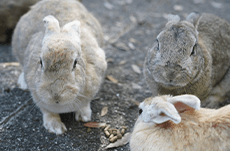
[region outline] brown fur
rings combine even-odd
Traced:
[[[202,108],[199,110],[189,109],[178,114],[181,116],[181,122],[178,124],[176,124],[171,121],[167,121],[161,124],[146,123],[139,117],[135,125],[132,136],[130,141],[131,151],[156,151],[154,150],[162,151],[185,151],[183,150],[190,151],[201,151],[205,150],[226,151],[230,150],[230,104],[217,110],[213,109],[208,109]]]
[[[197,96],[201,99],[203,106],[217,108],[220,102],[227,100],[230,92],[230,40],[230,24],[226,20],[214,15],[205,13],[200,15],[194,13],[192,22],[188,17],[186,21],[179,21],[179,16],[176,16],[167,23],[165,28],[157,37],[159,42],[155,42],[155,45],[147,54],[144,65],[144,73],[147,83],[153,92],[153,96],[168,94],[174,95],[187,94],[193,94]],[[195,52],[193,55],[191,52],[194,47]],[[193,44],[197,43],[196,46]]]

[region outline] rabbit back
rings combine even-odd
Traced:
[[[228,69],[230,65],[230,60],[229,62],[230,56],[230,23],[223,19],[217,16],[212,14],[204,13],[202,16],[198,26],[199,38],[202,42],[203,46],[205,45],[204,49],[208,49],[209,52],[212,58],[212,86],[213,86],[222,79]]]
[[[230,130],[229,126],[230,122],[229,117],[230,117],[230,113],[229,111],[230,105],[218,110],[205,109],[203,108],[198,111],[180,114],[181,118],[181,123],[177,124],[173,123],[172,121],[168,121],[164,123],[160,124],[146,123],[142,121],[139,117],[135,125],[130,142],[131,151],[150,151],[157,150],[162,151],[167,150],[172,151],[176,150],[181,151],[186,150],[191,151],[195,150],[199,151],[206,150],[230,150],[229,138],[230,140]]]

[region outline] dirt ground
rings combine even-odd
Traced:
[[[142,73],[144,59],[148,50],[152,47],[152,43],[156,38],[157,34],[163,29],[167,21],[166,17],[168,13],[178,14],[183,20],[191,11],[212,13],[230,21],[230,0],[131,0],[81,0],[85,6],[99,21],[103,27],[105,44],[103,48],[105,50],[108,63],[108,69],[105,75],[114,77],[119,82],[113,82],[106,77],[100,91],[91,103],[92,112],[92,121],[101,122],[110,124],[114,128],[119,128],[122,126],[128,126],[127,132],[131,132],[138,114],[138,108],[133,102],[133,100],[140,102],[151,95]],[[30,150],[65,150],[88,151],[99,151],[109,144],[108,138],[106,138],[104,132],[100,129],[89,129],[83,126],[84,123],[75,121],[73,113],[62,114],[61,118],[68,130],[65,134],[58,136],[48,133],[42,125],[42,115],[40,111],[33,102],[29,92],[21,90],[16,85],[18,77],[21,71],[20,65],[16,63],[8,63],[16,61],[11,52],[11,48],[10,44],[0,45],[0,141],[0,150],[15,150],[19,151]],[[129,151],[129,143],[127,145],[113,149],[107,149],[113,151]],[[101,116],[101,112],[102,108],[108,106],[108,112],[105,116]],[[229,100],[222,105],[230,103]]]

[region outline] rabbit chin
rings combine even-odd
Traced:
[[[184,87],[187,85],[188,85],[189,82],[185,81],[182,81],[179,79],[178,78],[176,79],[171,80],[171,81],[167,79],[167,78],[162,75],[156,75],[152,74],[152,78],[159,86],[164,87],[169,89],[173,89],[177,88]]]
[[[40,102],[39,105],[39,106],[44,108],[51,112],[56,113],[63,113],[74,112],[82,108],[81,105],[80,105],[76,103],[59,104],[48,104],[44,102]]]

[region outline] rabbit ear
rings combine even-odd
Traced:
[[[153,118],[153,121],[156,123],[160,124],[170,120],[174,122],[176,124],[180,123],[181,122],[181,118],[176,109],[173,105],[167,102],[164,102],[164,106],[163,104],[162,107],[158,109],[158,115]]]
[[[192,110],[190,109],[195,110],[193,109],[198,110],[200,109],[200,99],[194,95],[179,95],[181,96],[176,96],[169,99],[168,102],[172,103],[175,107],[179,113],[181,113],[187,110]]]
[[[195,29],[197,29],[201,16],[199,13],[193,12],[191,13],[187,16],[186,20],[190,22],[194,25]]]
[[[78,38],[80,38],[80,22],[76,20],[74,21],[73,21],[65,25],[64,24],[63,31],[65,32],[69,35],[74,39],[77,37]]]
[[[178,15],[168,14],[168,22],[175,22],[176,23],[180,21],[180,17]]]
[[[159,101],[161,102],[154,103],[150,105],[144,105],[144,103],[141,103],[139,107],[144,110],[143,111],[141,114],[142,119],[146,122],[153,122],[159,124],[163,123],[170,120],[177,124],[180,123],[181,119],[181,118],[176,109],[171,103],[164,101]]]
[[[46,29],[46,35],[49,34],[47,35],[54,33],[60,33],[60,28],[58,20],[53,16],[51,15],[44,17],[43,21],[44,23],[44,25]]]

